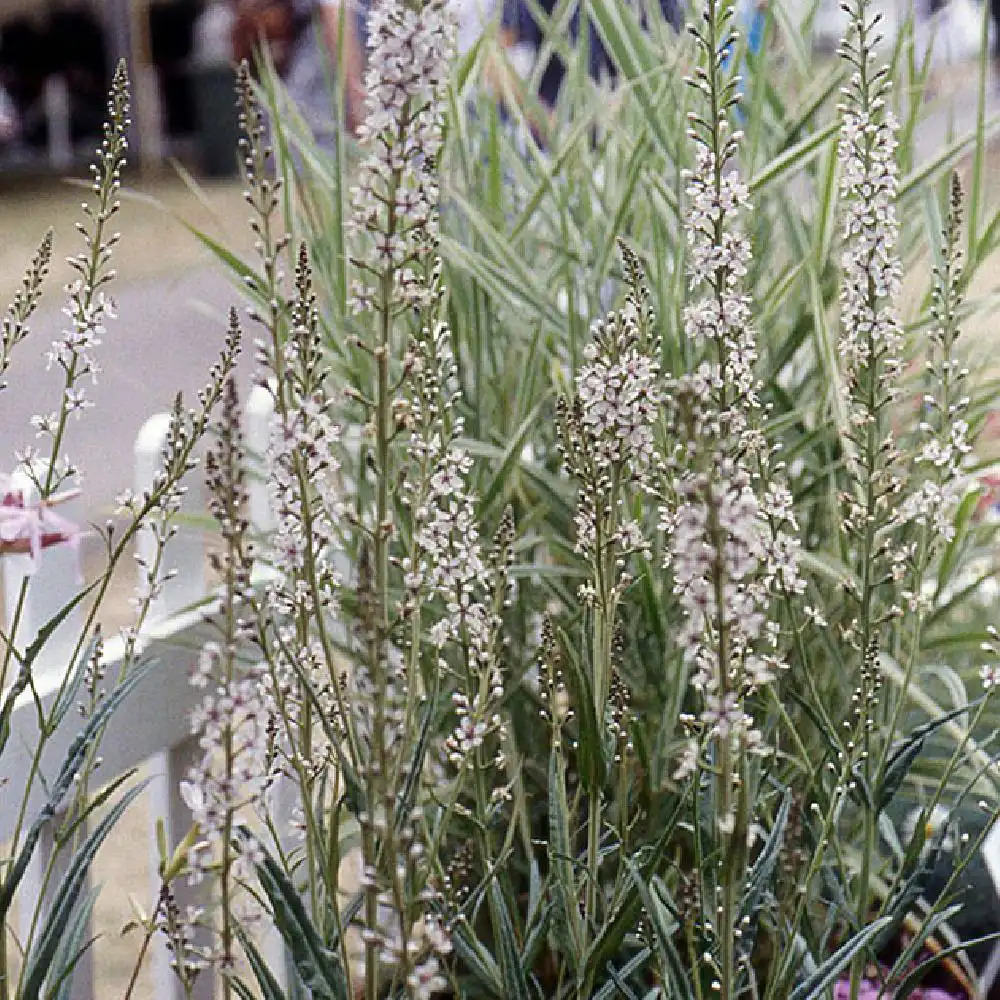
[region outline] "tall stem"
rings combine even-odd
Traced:
[[[376,519],[373,532],[375,603],[375,640],[370,667],[374,694],[373,740],[372,754],[384,759],[384,717],[386,646],[389,636],[389,564],[391,533],[389,514],[391,476],[390,464],[391,416],[390,358],[394,301],[395,270],[390,257],[380,278],[380,290],[378,340],[373,352],[376,368],[375,413],[376,479]],[[378,1000],[378,942],[375,934],[369,934],[365,947],[365,1000]],[[369,761],[366,773],[367,808],[372,815],[377,807],[378,785],[375,772],[377,766],[383,778],[385,759]],[[378,889],[374,879],[367,879],[365,901],[366,923],[369,931],[376,931],[378,923]],[[389,185],[386,231],[391,240],[397,226],[395,194],[400,182],[400,172],[395,170]],[[363,851],[366,864],[376,869],[379,851],[372,829],[368,828],[364,840]],[[399,131],[400,142],[405,139],[408,117],[404,114]],[[388,834],[392,824],[387,816],[385,826]]]
[[[875,594],[879,582],[875,577],[875,547],[879,500],[876,488],[883,420],[878,398],[879,392],[881,350],[870,323],[866,336],[867,360],[863,370],[864,380],[863,395],[860,401],[866,419],[862,465],[864,480],[864,512],[865,522],[860,553],[861,583],[860,605],[861,705],[859,741],[864,778],[869,789],[874,775],[871,728],[868,722],[872,693],[869,689],[870,658],[878,653],[871,646],[876,640],[873,618]],[[857,897],[857,920],[866,922],[870,905],[873,856],[876,850],[877,818],[873,809],[864,809],[862,858]],[[859,0],[858,39],[861,111],[866,121],[873,112],[868,62],[869,47],[864,0]],[[862,951],[851,962],[850,999],[857,1000],[868,956]],[[869,272],[866,291],[872,314],[878,313],[880,294]],[[872,136],[865,132],[863,153],[866,171],[872,169]]]

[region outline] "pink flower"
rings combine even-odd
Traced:
[[[30,554],[34,561],[42,549],[65,542],[75,545],[79,542],[80,532],[78,526],[54,512],[53,507],[76,497],[80,491],[70,491],[56,495],[43,502],[27,503],[23,490],[11,486],[9,477],[0,477],[0,554]]]
[[[968,1000],[964,992],[954,992],[937,987],[919,987],[910,994],[911,1000]],[[882,987],[877,981],[870,979],[862,979],[857,1000],[891,1000],[895,995],[891,987]],[[850,1000],[850,981],[848,976],[837,981],[833,993],[834,1000]]]

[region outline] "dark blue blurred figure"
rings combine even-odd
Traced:
[[[528,45],[538,53],[546,36],[549,21],[558,5],[558,0],[538,0],[535,5],[545,16],[545,22],[540,24],[527,0],[503,0],[500,39],[505,49],[520,45]],[[587,19],[587,39],[589,59],[589,72],[592,78],[615,77],[617,69],[612,58],[605,48],[593,20]],[[542,73],[538,90],[539,99],[550,108],[554,105],[566,73],[565,62],[553,53]],[[679,0],[659,0],[662,17],[678,32],[683,22]],[[569,38],[575,45],[579,42],[581,35],[579,0],[574,0],[573,10],[569,24]]]
[[[991,15],[993,20],[994,34],[994,58],[1000,63],[1000,0],[990,0]]]

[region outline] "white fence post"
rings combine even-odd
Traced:
[[[244,410],[244,436],[249,459],[248,480],[248,514],[254,538],[259,539],[273,530],[274,521],[267,481],[267,453],[274,410],[274,401],[271,390],[258,384],[248,394]],[[283,989],[287,988],[289,980],[287,967],[288,955],[281,934],[271,925],[266,930],[261,943],[262,953],[271,971]],[[270,798],[269,807],[278,835],[287,838],[294,802],[294,789],[289,780],[279,778]],[[258,579],[267,574],[268,568],[260,562],[255,570]]]
[[[246,448],[249,456],[248,483],[249,502],[248,516],[255,535],[266,534],[273,529],[274,523],[267,483],[267,464],[266,457],[274,408],[273,396],[267,387],[256,385],[249,392],[244,409],[244,433]]]
[[[30,553],[7,555],[1,560],[5,606],[5,623],[8,634],[14,631],[13,642],[16,649],[23,652],[35,639],[43,627],[50,621],[78,594],[82,584],[78,549],[73,543],[59,543],[34,556]],[[21,942],[28,942],[34,923],[35,939],[44,928],[48,910],[73,854],[73,843],[57,850],[55,832],[65,817],[60,813],[44,828],[19,888],[18,924]],[[83,617],[78,605],[53,632],[34,665],[33,676],[36,682],[46,678],[58,685],[72,666],[70,658],[82,631]],[[89,1000],[93,995],[93,967],[91,950],[88,946],[75,966],[70,995],[73,1000]],[[26,507],[38,502],[38,492],[27,473],[22,469],[11,475],[10,488],[13,493],[21,492]],[[60,515],[74,522],[82,512],[80,500],[74,499],[59,506]],[[30,807],[25,817],[28,823],[33,821],[35,813]],[[81,943],[86,944],[91,936],[88,924]],[[12,798],[16,800],[22,789],[16,787]],[[53,776],[42,771],[35,779]],[[86,833],[82,827],[73,840]]]
[[[179,795],[179,783],[201,757],[196,737],[186,735],[172,746],[166,747],[150,759],[150,780],[148,803],[153,824],[158,818],[163,821],[168,845],[172,848],[184,837],[191,823],[190,811]],[[202,599],[206,593],[204,545],[198,533],[184,528],[164,546],[163,571],[176,571],[150,610],[148,625],[154,626]],[[137,436],[135,445],[136,489],[140,495],[150,488],[160,467],[170,421],[169,414],[158,414],[148,419]],[[171,964],[172,958],[163,937],[157,936],[150,957],[155,1000],[183,1000],[184,992]],[[174,894],[183,917],[188,906],[197,906],[201,898],[196,888],[179,879],[174,884]],[[196,472],[187,486],[184,513],[201,513],[203,492]],[[215,989],[214,974],[207,968],[197,979],[193,1000],[213,1000]],[[148,530],[142,530],[137,537],[137,556],[148,563],[155,556],[156,542]],[[150,829],[152,900],[158,898],[160,889],[156,836]],[[187,670],[184,662],[165,660],[158,669],[166,671]],[[138,568],[140,589],[145,585],[147,568],[140,562]]]

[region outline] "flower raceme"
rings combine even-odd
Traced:
[[[442,141],[442,90],[449,76],[455,29],[444,0],[411,5],[394,0],[375,0],[368,15],[369,63],[366,75],[366,116],[359,135],[366,152],[352,196],[356,229],[369,234],[372,252],[368,258],[354,261],[365,277],[352,284],[353,305],[357,312],[379,308],[380,283],[388,280],[394,301],[400,306],[426,304],[430,292],[417,267],[426,247],[435,241],[439,195],[435,169]]]
[[[697,667],[692,683],[706,700],[701,722],[707,735],[725,738],[746,728],[752,720],[740,709],[741,699],[771,679],[781,665],[773,656],[754,650],[757,645],[773,646],[776,632],[768,624],[770,603],[777,593],[801,591],[797,565],[798,544],[790,494],[781,483],[759,428],[763,415],[756,365],[758,349],[746,281],[753,253],[743,222],[751,209],[748,189],[735,167],[741,133],[732,131],[728,111],[736,99],[735,83],[723,74],[721,61],[732,42],[728,8],[710,2],[696,35],[701,51],[700,64],[688,83],[711,107],[690,115],[689,138],[695,165],[685,173],[687,266],[690,299],[683,312],[685,337],[705,355],[693,371],[674,380],[667,394],[668,420],[677,432],[662,464],[666,472],[660,527],[668,535],[667,561],[684,616],[680,642]]]

